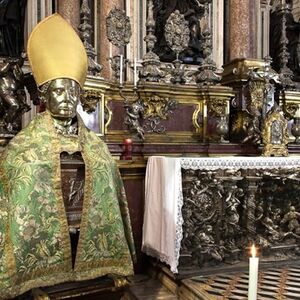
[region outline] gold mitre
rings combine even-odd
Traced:
[[[53,14],[40,22],[33,30],[29,38],[27,48],[27,53],[34,77],[38,86],[39,86],[51,80],[59,78],[66,78],[75,80],[83,87],[86,78],[87,70],[87,55],[83,44],[78,35],[67,21],[58,14]]]

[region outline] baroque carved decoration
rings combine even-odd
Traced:
[[[167,44],[176,54],[176,59],[178,59],[179,53],[183,51],[188,45],[190,32],[188,27],[188,23],[185,19],[183,14],[182,14],[177,10],[171,14],[168,19],[166,23],[165,30],[165,36]]]
[[[142,64],[142,68],[140,70],[139,77],[141,81],[158,82],[165,76],[164,72],[160,68],[161,64],[158,55],[153,52],[154,46],[157,40],[154,34],[155,28],[155,21],[153,17],[153,0],[147,0],[148,17],[146,23],[146,30],[147,34],[144,40],[146,44],[147,51],[143,58]]]
[[[274,105],[275,102],[274,97],[275,90],[274,83],[278,83],[279,79],[278,74],[271,69],[271,64],[272,60],[268,55],[264,59],[265,63],[265,67],[261,68],[252,69],[249,73],[248,89],[249,93],[249,97],[246,98],[246,110],[247,116],[245,119],[245,131],[246,135],[242,141],[242,143],[260,144],[262,136],[261,129],[262,125],[267,114]]]
[[[202,44],[201,24],[204,13],[204,8],[203,1],[187,0],[183,1],[179,0],[154,0],[154,9],[155,29],[154,33],[157,39],[154,50],[153,50],[160,58],[163,62],[170,62],[176,59],[176,54],[167,45],[164,29],[168,19],[172,13],[173,13],[177,10],[183,15],[188,24],[190,33],[189,36],[188,46],[181,54],[179,59],[185,63],[196,64],[200,63],[202,57],[202,53],[201,42]]]
[[[273,59],[273,67],[279,74],[282,88],[294,88],[295,84],[295,81],[299,81],[299,76],[300,72],[299,65],[299,59],[298,42],[300,29],[299,22],[295,22],[293,17],[290,3],[287,1],[278,1],[273,4],[273,6],[270,17],[270,54]]]
[[[124,119],[124,123],[128,128],[129,131],[134,134],[140,139],[143,140],[145,139],[144,134],[144,130],[141,124],[141,120],[143,119],[144,108],[144,104],[142,100],[138,98],[138,99],[133,102],[130,102],[127,100],[124,101],[124,106],[126,114]]]
[[[205,19],[205,28],[203,31],[203,43],[202,47],[203,53],[203,59],[198,70],[198,74],[196,78],[196,82],[200,85],[212,85],[216,84],[221,81],[221,76],[216,73],[217,69],[216,64],[211,58],[212,54],[212,32],[209,26],[209,5],[211,1],[207,0],[208,1],[204,1]]]
[[[287,147],[289,136],[288,137],[287,120],[283,116],[279,106],[275,106],[268,114],[265,120],[262,132],[262,138],[264,146],[262,154],[264,156],[288,156],[288,152]]]
[[[285,116],[289,119],[290,119],[294,118],[295,114],[299,107],[299,105],[295,103],[286,103],[284,106],[284,110]]]
[[[0,62],[0,135],[11,134],[16,134],[20,128],[21,118],[22,114],[30,110],[30,106],[26,102],[26,97],[24,81],[24,76],[22,68],[26,55],[24,52],[20,58],[5,58],[1,64]]]
[[[100,75],[101,71],[103,67],[98,63],[95,60],[96,56],[96,52],[94,48],[91,44],[90,42],[91,38],[92,26],[90,25],[90,21],[91,11],[89,7],[88,0],[83,0],[82,3],[80,11],[81,17],[81,23],[78,28],[80,32],[80,35],[87,53],[88,59],[88,74],[93,75]]]
[[[262,259],[266,258],[268,261],[288,259],[298,259],[299,255],[300,233],[300,207],[298,200],[300,173],[298,169],[256,169],[253,165],[250,169],[236,170],[225,169],[207,170],[200,170],[184,169],[182,173],[183,187],[183,204],[182,213],[184,221],[183,226],[183,237],[180,252],[185,262],[185,266],[206,267],[217,265],[221,266],[225,263],[236,263],[244,259],[245,250],[249,244],[254,242],[259,246]]]
[[[122,47],[128,44],[130,40],[132,33],[130,21],[129,17],[126,14],[124,10],[121,10],[117,8],[113,8],[109,13],[106,19],[106,21],[107,37],[110,42],[117,47]]]
[[[226,113],[227,101],[222,99],[214,98],[213,98],[208,101],[208,114],[215,117],[220,117],[225,115]]]
[[[181,244],[181,254],[190,256],[192,264],[202,267],[202,266],[220,263],[224,258],[224,247],[218,243],[220,234],[220,225],[222,206],[222,185],[215,184],[217,181],[215,172],[205,172],[189,170],[183,172],[183,193],[184,201],[182,209],[182,213],[184,221],[183,226],[183,238]]]
[[[173,62],[173,68],[171,73],[173,77],[171,78],[171,82],[176,84],[177,83],[184,83],[187,81],[184,77],[184,67],[181,67],[182,61],[178,58],[180,53],[188,47],[189,38],[190,32],[188,27],[188,23],[185,19],[183,14],[182,14],[177,10],[170,15],[166,23],[165,30],[165,37],[167,44],[176,54],[176,58]]]
[[[84,90],[84,91],[81,96],[81,101],[83,108],[83,110],[87,112],[88,113],[94,112],[96,109],[98,104],[102,98],[102,95],[100,91],[94,90],[90,89],[92,90]]]
[[[229,131],[228,118],[226,114],[227,106],[227,101],[224,99],[214,98],[210,98],[207,105],[208,107],[208,117],[212,117],[217,119],[216,128],[216,132],[220,138],[219,142],[223,143],[227,143],[227,142],[224,138],[224,137],[228,132]]]
[[[166,129],[161,123],[162,120],[166,120],[173,111],[173,110],[177,108],[178,102],[174,100],[168,98],[164,98],[154,95],[154,96],[144,99],[143,103],[144,107],[143,119],[145,120],[144,125],[144,129],[148,132],[161,133],[165,133]]]

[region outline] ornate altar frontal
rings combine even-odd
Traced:
[[[221,267],[224,272],[241,271],[249,255],[249,246],[254,242],[259,248],[259,255],[265,267],[276,262],[286,262],[299,259],[299,241],[300,226],[298,220],[300,215],[298,202],[299,186],[299,173],[300,161],[299,157],[277,158],[251,157],[193,158],[180,158],[152,157],[149,161],[146,182],[146,198],[143,248],[146,253],[158,258],[169,265],[173,273],[177,273],[180,278],[197,274],[214,274],[219,272]],[[164,208],[160,214],[155,216],[158,206]],[[149,229],[160,234],[152,236]]]

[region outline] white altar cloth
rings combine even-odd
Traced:
[[[182,238],[182,228],[183,220],[181,210],[183,202],[181,172],[181,168],[186,169],[200,169],[205,170],[228,169],[262,169],[283,168],[287,169],[292,168],[300,168],[300,157],[220,157],[214,158],[210,157],[200,158],[176,158],[157,156],[153,156],[148,159],[145,183],[145,204],[143,233],[142,250],[149,255],[155,257],[169,265],[172,272],[177,273],[180,251],[180,246]]]

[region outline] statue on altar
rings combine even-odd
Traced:
[[[0,63],[0,126],[0,133],[6,132],[15,132],[18,128],[18,122],[22,114],[30,110],[30,106],[26,102],[26,93],[25,95],[23,72],[21,68],[24,62],[26,56],[23,52],[20,58],[8,58],[4,59],[2,63]]]
[[[91,279],[109,274],[124,276],[133,274],[133,262],[135,253],[127,202],[123,185],[117,166],[106,145],[95,133],[86,128],[76,111],[81,89],[85,81],[87,69],[87,56],[82,42],[70,25],[57,13],[41,21],[32,32],[28,42],[28,58],[41,95],[41,100],[46,102],[46,111],[36,116],[29,125],[13,138],[5,150],[0,165],[0,296],[6,299],[17,296],[32,288],[47,286],[69,281],[78,281]],[[85,164],[84,196],[80,227],[80,233],[74,262],[72,259],[69,229],[63,200],[61,183],[60,156],[61,152],[80,153]]]

